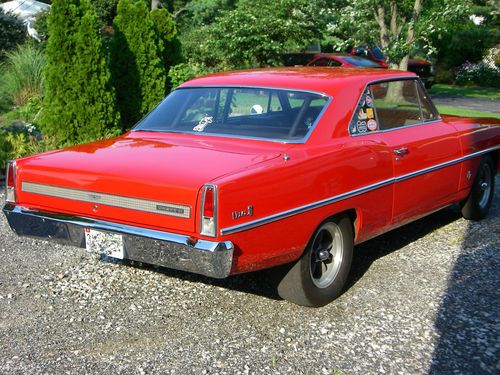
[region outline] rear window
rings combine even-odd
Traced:
[[[299,140],[305,137],[311,131],[328,101],[328,97],[318,93],[276,89],[258,88],[204,87],[206,88],[182,88],[173,92],[155,109],[135,127],[133,131],[149,131],[174,132],[269,139],[278,140]]]
[[[367,59],[361,57],[355,56],[344,56],[343,59],[347,62],[353,65],[363,67],[371,67],[378,68],[382,67],[379,64]]]

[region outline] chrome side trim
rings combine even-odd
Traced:
[[[133,226],[104,221],[90,218],[31,210],[23,207],[6,204],[3,209],[10,226],[18,235],[53,241],[84,248],[86,245],[84,232],[85,228],[120,234],[123,236],[124,251],[125,258],[142,262],[195,273],[217,278],[223,278],[229,276],[232,264],[234,245],[229,241],[218,242],[192,238],[188,236]]]
[[[189,218],[191,209],[189,206],[149,200],[126,197],[89,191],[28,182],[22,182],[21,190],[24,192],[47,196],[79,201],[110,206],[134,210],[149,212],[157,214],[182,218]]]
[[[269,216],[242,224],[222,229],[221,230],[221,235],[227,235],[253,228],[289,217],[301,213],[327,205],[362,194],[382,187],[393,183],[394,179],[390,179],[384,180],[374,184],[348,192],[295,208],[288,210]]]
[[[239,232],[277,221],[301,213],[335,203],[339,201],[351,198],[388,185],[406,180],[450,166],[496,150],[500,150],[500,146],[496,146],[480,151],[478,151],[468,155],[416,171],[411,173],[388,179],[363,187],[334,196],[305,205],[301,206],[275,214],[245,223],[221,229],[221,235],[227,235]]]

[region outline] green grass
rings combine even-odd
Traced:
[[[500,114],[465,109],[455,107],[447,106],[437,106],[439,113],[445,115],[451,115],[467,117],[484,117],[495,118],[500,119]]]
[[[460,86],[441,84],[436,84],[429,90],[430,94],[435,95],[460,96],[468,97],[481,98],[500,99],[500,89],[482,87],[474,86]]]

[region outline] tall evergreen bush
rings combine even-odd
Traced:
[[[157,39],[153,22],[146,4],[143,0],[119,0],[117,14],[113,23],[114,33],[111,49],[111,64],[114,84],[117,92],[118,102],[122,120],[125,126],[131,126],[158,104],[165,94],[165,87],[166,73],[162,63],[162,46]]]
[[[111,82],[111,76],[106,59],[103,43],[99,35],[99,24],[95,13],[88,0],[54,0],[48,22],[49,37],[46,50],[45,87],[44,107],[40,121],[43,130],[48,134],[55,135],[61,144],[89,141],[119,133],[119,116],[116,105],[116,97]]]

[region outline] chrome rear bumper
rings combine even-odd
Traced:
[[[36,211],[6,203],[3,210],[12,229],[20,236],[25,236],[55,241],[84,248],[86,247],[84,229],[89,228],[123,235],[124,257],[128,259],[204,275],[216,278],[223,278],[228,276],[231,270],[234,246],[230,241],[220,242],[201,240],[193,241],[187,236],[104,221],[83,217],[78,217],[62,214]]]

